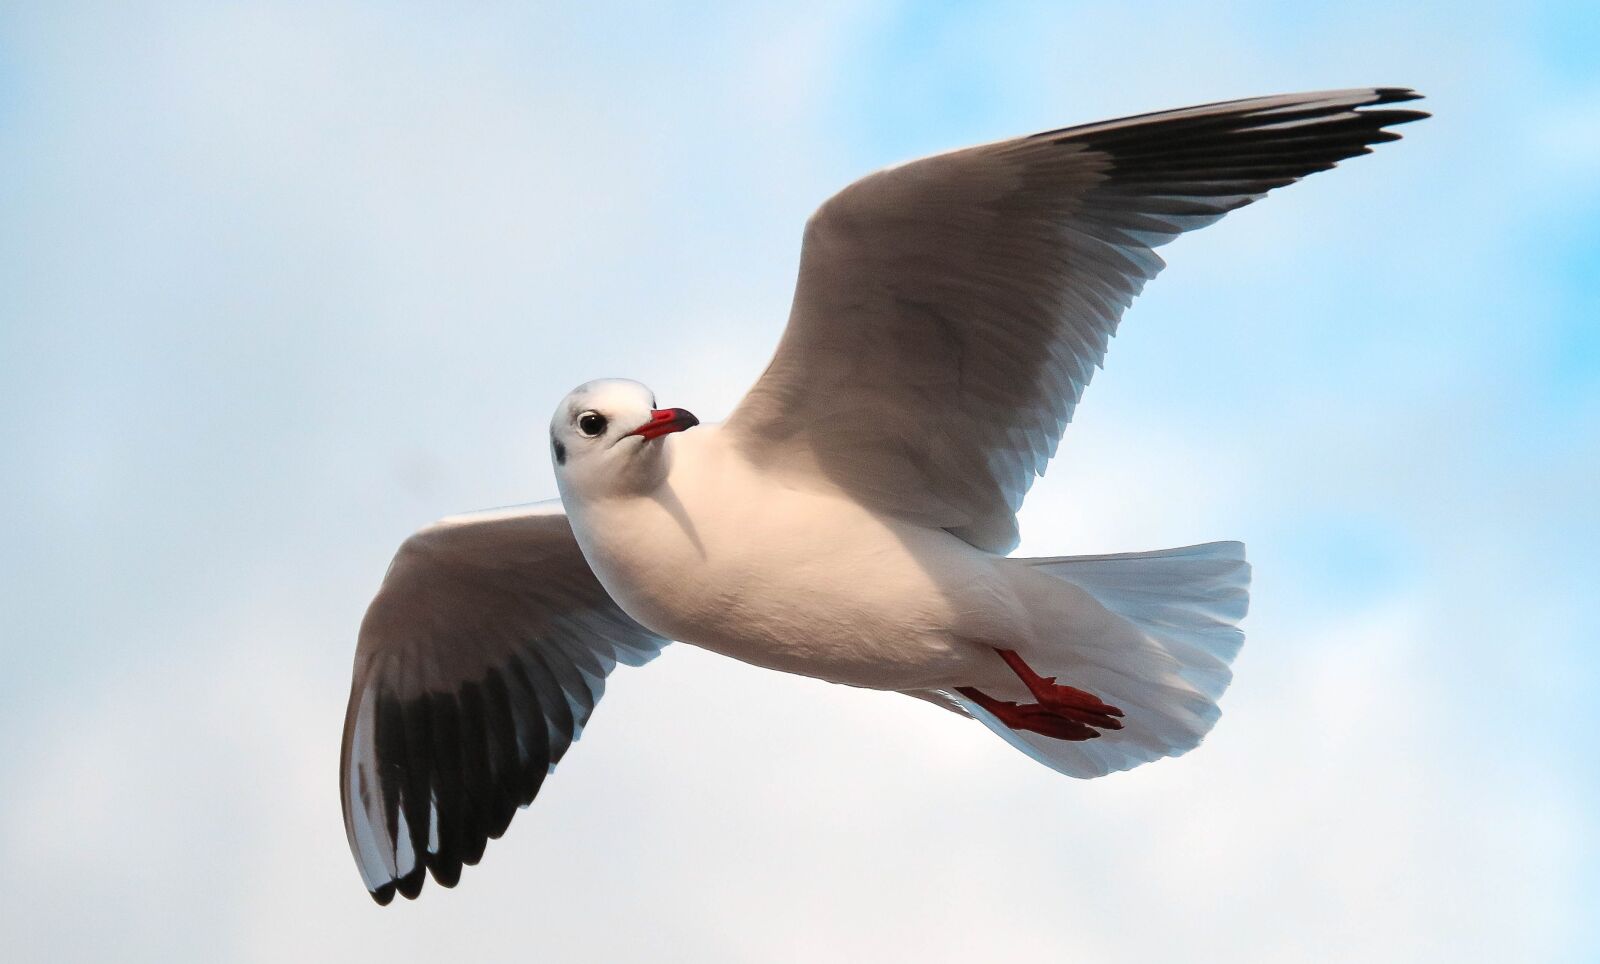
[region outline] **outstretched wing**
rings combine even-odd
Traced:
[[[501,837],[517,808],[531,803],[546,775],[581,733],[615,664],[643,665],[667,642],[624,615],[588,568],[558,500],[545,503],[447,518],[414,534],[401,546],[362,624],[343,736],[340,783],[347,838],[365,884],[379,904],[387,904],[396,892],[416,898],[428,869],[440,885],[454,886],[463,866],[478,863],[488,839]]]
[[[832,197],[809,219],[790,322],[769,367],[726,423],[743,450],[758,466],[802,480],[816,475],[882,511],[951,531],[975,546],[1003,554],[1017,544],[1016,513],[1034,477],[1043,472],[1127,305],[1164,264],[1152,249],[1281,187],[1398,136],[1384,128],[1428,116],[1409,109],[1359,109],[1418,98],[1409,89],[1371,88],[1241,100],[1085,125],[943,154],[869,175]]]

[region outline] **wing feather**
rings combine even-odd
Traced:
[[[886,513],[946,529],[984,549],[1008,553],[1018,542],[1015,515],[1033,479],[1044,471],[1126,308],[1165,264],[1153,249],[1294,181],[1399,137],[1388,128],[1427,116],[1410,109],[1379,108],[1419,96],[1401,88],[1366,88],[1231,101],[1080,126],[944,154],[868,175],[825,202],[808,222],[790,322],[769,367],[727,422],[727,428],[750,459],[801,484],[819,478]]]
[[[341,757],[341,795],[349,843],[364,882],[378,903],[418,896],[428,872],[444,887],[456,885],[463,865],[477,864],[487,842],[504,834],[517,810],[533,801],[548,773],[582,731],[615,664],[641,665],[657,654],[666,641],[629,619],[610,599],[584,560],[558,502],[453,517],[422,530],[402,544],[361,626]]]

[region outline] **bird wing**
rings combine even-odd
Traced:
[[[824,202],[807,224],[792,314],[772,362],[727,422],[727,430],[754,464],[799,481],[820,478],[881,511],[952,532],[979,548],[1005,553],[1019,541],[1015,515],[1034,477],[1043,472],[1127,305],[1164,264],[1152,249],[1283,186],[1399,136],[1383,128],[1428,116],[1410,109],[1359,109],[1417,99],[1410,89],[1370,88],[1239,100],[1079,126],[942,154],[871,174]]]
[[[643,665],[667,643],[625,615],[605,592],[583,557],[559,500],[448,518],[419,531],[401,545],[361,625],[342,743],[340,789],[347,837],[364,882],[379,904],[388,904],[396,891],[411,899],[419,894],[427,868],[441,886],[454,886],[463,866],[477,863],[488,839],[501,837],[517,808],[527,805],[588,720],[615,664]]]

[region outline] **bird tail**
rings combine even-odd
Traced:
[[[1181,755],[1197,745],[1221,715],[1217,703],[1232,678],[1230,664],[1244,641],[1237,624],[1247,612],[1250,572],[1242,543],[1227,541],[1152,552],[1014,560],[1086,591],[1128,628],[1101,639],[1063,639],[1028,657],[1034,671],[1087,691],[1124,711],[1122,730],[1104,729],[1097,739],[1068,741],[1012,729],[961,693],[943,693],[1016,748],[1057,771],[1079,778],[1093,778],[1164,757]]]

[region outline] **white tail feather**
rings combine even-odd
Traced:
[[[1154,552],[1015,560],[1080,587],[1134,628],[1131,643],[1108,647],[1093,640],[1060,640],[1035,669],[1043,675],[1059,675],[1062,682],[1088,691],[1125,711],[1123,730],[1106,730],[1095,740],[1073,742],[1012,730],[961,694],[943,693],[1018,749],[1055,770],[1074,777],[1092,778],[1193,749],[1221,714],[1216,704],[1232,678],[1230,664],[1244,641],[1237,624],[1247,611],[1250,570],[1240,542],[1219,542]]]

